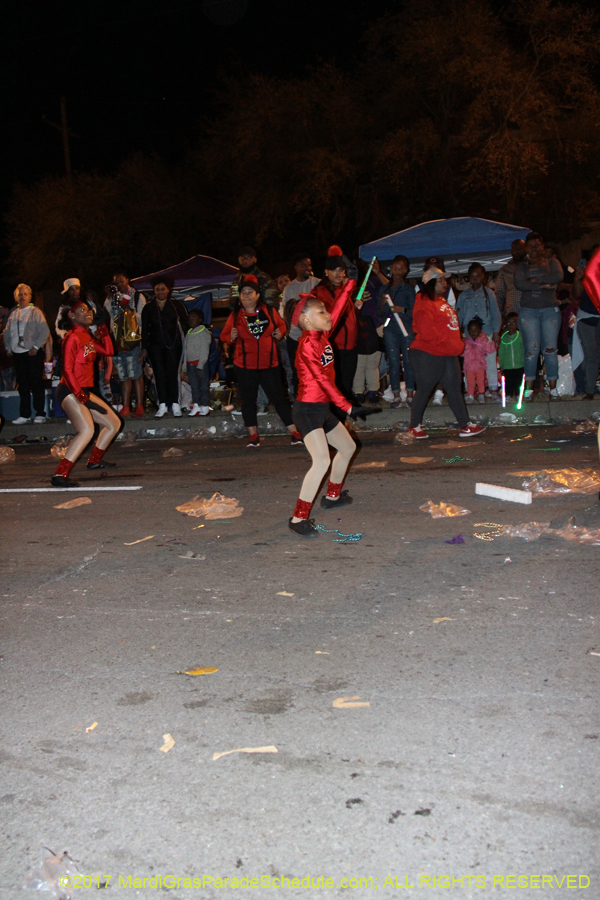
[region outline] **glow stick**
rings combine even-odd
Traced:
[[[525,375],[523,375],[520,391],[518,404],[516,409],[520,410],[522,406],[522,402],[525,388]]]
[[[401,330],[404,336],[408,338],[408,333],[398,313],[394,312],[393,311],[393,315]],[[385,296],[387,302],[393,310],[394,305],[388,293]],[[388,322],[390,321],[388,318]]]
[[[365,278],[356,298],[357,301],[360,301],[366,288],[367,283],[372,271],[374,263],[376,260],[376,256],[374,256],[368,268]]]
[[[505,376],[502,376],[501,379],[502,402],[503,409],[504,408],[506,407],[506,393]]]

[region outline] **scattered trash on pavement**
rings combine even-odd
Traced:
[[[216,667],[206,666],[208,667],[203,667],[191,668],[183,672],[179,672],[176,674],[184,674],[192,676],[195,676],[208,674],[212,674],[220,670]]]
[[[186,454],[180,448],[172,447],[162,452],[162,458],[173,458],[182,457]]]
[[[341,697],[334,700],[332,706],[337,709],[344,709],[366,707],[370,707],[370,702],[355,702],[360,700],[360,696],[354,696],[352,697]]]
[[[522,471],[508,473],[516,477],[524,477],[528,480],[523,482],[523,488],[537,494],[576,493],[596,493],[600,488],[600,476],[596,469],[589,468],[583,469],[566,468],[562,469],[546,469],[534,471]]]
[[[224,756],[236,753],[279,753],[277,746],[271,745],[267,746],[250,748],[242,748],[221,752],[214,753],[212,759],[214,761]]]
[[[179,558],[187,560],[194,560],[201,561],[206,560],[206,555],[201,555],[192,551],[188,551],[185,555],[179,555]]]
[[[483,483],[476,483],[475,490],[476,495],[486,496],[505,501],[530,505],[532,502],[532,495],[531,490],[519,490]]]
[[[380,461],[379,462],[375,462],[361,463],[354,466],[353,465],[353,469],[372,468],[383,468],[387,466],[387,461]]]
[[[16,454],[14,448],[4,446],[0,448],[0,464],[2,464],[10,462],[14,462],[16,458]]]
[[[281,592],[277,592],[278,597],[279,596],[292,597],[294,596],[294,593],[292,593],[284,591],[279,591]]]
[[[132,542],[124,542],[125,547],[126,546],[132,546],[139,543],[144,542],[154,537],[154,535],[150,535]]]
[[[70,439],[64,436],[58,438],[56,442],[51,446],[50,453],[53,458],[59,459],[63,458],[68,448],[70,443]]]
[[[169,733],[163,735],[163,739],[164,743],[159,749],[161,752],[168,753],[172,747],[176,744],[173,736]]]
[[[209,500],[202,498],[198,495],[186,503],[176,507],[177,510],[190,516],[199,517],[205,516],[207,520],[212,519],[234,518],[240,516],[243,512],[243,507],[238,506],[239,501],[234,498],[229,498],[216,491]]]
[[[337,529],[328,530],[322,525],[316,525],[314,529],[326,534],[338,534],[340,538],[334,538],[334,542],[343,543],[359,542],[364,535],[364,533],[357,533],[343,534]]]
[[[75,878],[82,880],[76,864],[68,855],[66,851],[60,854],[56,854],[48,848],[44,846],[46,853],[38,868],[32,871],[23,887],[41,892],[47,900],[70,900],[73,896],[73,883]]]
[[[577,526],[571,517],[566,524],[558,528],[552,528],[551,523],[534,521],[515,525],[500,525],[496,523],[476,523],[475,527],[489,529],[485,532],[476,532],[474,536],[482,540],[491,541],[499,537],[513,537],[522,538],[527,541],[537,540],[543,533],[557,536],[569,541],[596,545],[600,545],[600,528],[590,529],[584,526]],[[505,562],[510,561],[508,556]]]
[[[464,447],[464,442],[450,440],[446,441],[448,442],[431,445],[431,449],[455,449]],[[469,442],[469,446],[473,446],[473,442]]]
[[[422,511],[430,513],[432,518],[453,517],[468,515],[472,511],[461,508],[455,505],[441,502],[439,504],[435,504],[430,500],[418,508]]]
[[[533,438],[531,434],[529,434],[518,438],[512,439],[508,442],[518,442]]]
[[[577,423],[571,433],[578,434],[588,434],[595,433],[598,429],[598,422],[590,417],[588,420]]]
[[[465,542],[464,538],[463,538],[462,534],[457,534],[457,535],[452,538],[453,539],[445,540],[446,545],[447,544],[454,544],[452,545],[460,544],[464,544]]]
[[[460,462],[466,462],[477,461],[470,458],[462,457],[458,455],[451,458],[443,458],[443,461],[448,464]]]
[[[440,617],[433,620],[433,624],[438,624],[445,621],[454,621],[455,619],[448,617]]]
[[[80,497],[55,506],[53,507],[56,509],[72,509],[84,505],[91,504],[92,500],[87,497]]]
[[[430,462],[435,458],[431,457],[420,457],[414,456],[416,457],[400,457],[400,461],[404,463],[411,464],[424,464]]]
[[[86,728],[86,733],[90,733],[91,732],[98,726],[98,722],[94,722],[93,724]]]
[[[415,443],[417,439],[411,434],[407,432],[400,432],[396,434],[395,441],[399,442],[403,444],[408,445]]]

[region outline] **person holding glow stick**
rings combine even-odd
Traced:
[[[513,398],[518,395],[524,372],[524,345],[518,327],[519,314],[516,312],[508,313],[506,330],[500,335],[499,352],[499,363],[502,374],[505,379],[506,396]]]
[[[357,364],[357,342],[358,330],[355,306],[351,296],[347,295],[345,306],[338,317],[331,334],[331,344],[335,359],[336,385],[348,400],[353,400],[352,390]],[[331,313],[341,292],[346,284],[349,262],[338,245],[331,245],[325,264],[325,277],[314,289],[314,294],[324,305],[327,310]]]
[[[383,334],[386,353],[389,364],[390,387],[395,395],[390,407],[397,408],[401,405],[400,384],[400,360],[402,360],[407,396],[407,402],[410,407],[414,395],[415,383],[414,376],[409,356],[409,347],[414,337],[412,326],[412,315],[415,302],[414,288],[406,281],[410,268],[410,262],[404,255],[397,255],[391,263],[391,279],[387,283],[383,283],[379,291],[379,310],[382,321],[386,322]]]

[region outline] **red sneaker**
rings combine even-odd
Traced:
[[[291,445],[293,446],[300,445],[304,446],[302,435],[297,431],[291,432]]]
[[[120,412],[121,418],[125,418],[130,416],[130,407],[128,406],[123,406]]]
[[[247,444],[247,448],[253,448],[258,449],[260,448],[260,444],[258,435],[250,437],[250,438]]]
[[[459,434],[459,438],[466,438],[477,435],[481,433],[486,430],[485,426],[474,424],[476,423],[469,422],[464,428],[460,429]]]
[[[409,428],[408,434],[417,439],[428,439],[429,437],[428,433],[425,432],[420,425],[418,426]]]
[[[137,404],[132,415],[133,417],[140,418],[144,416],[144,408],[142,404]]]

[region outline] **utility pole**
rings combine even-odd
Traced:
[[[66,100],[65,96],[61,96],[60,100],[61,118],[61,127],[63,143],[64,158],[66,175],[69,181],[72,181],[72,175],[69,140],[69,133],[67,121]]]

